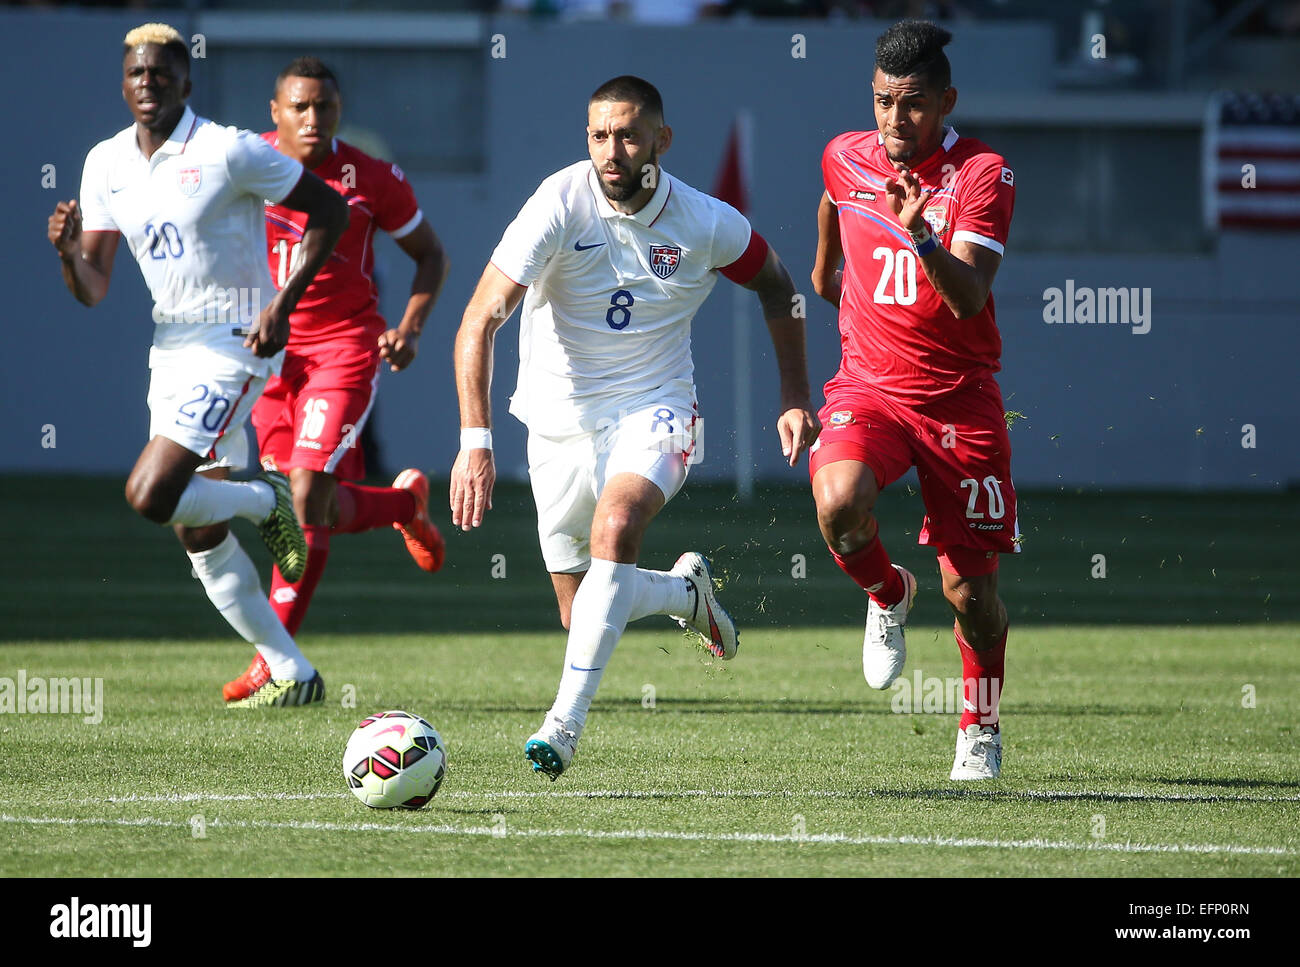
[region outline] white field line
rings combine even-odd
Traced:
[[[1040,839],[1012,840],[926,836],[901,836],[825,834],[705,833],[640,829],[616,830],[461,827],[443,824],[397,825],[374,823],[334,823],[311,821],[223,821],[215,819],[206,824],[207,828],[270,829],[321,832],[378,832],[499,838],[573,838],[599,840],[680,841],[694,842],[868,846],[917,846],[941,848],[1141,853],[1222,854],[1286,856],[1296,854],[1293,849],[1278,847],[1255,847],[1230,844],[1121,843],[1053,841]],[[43,826],[79,826],[191,828],[189,823],[146,817],[133,819],[117,818],[67,818],[0,815],[0,824]]]
[[[1013,799],[1064,802],[1087,799],[1140,802],[1187,801],[1198,803],[1300,803],[1300,795],[1280,796],[1241,794],[1112,792],[1096,790],[1059,791],[1017,790],[929,790],[910,793],[904,790],[891,792],[838,790],[652,790],[603,790],[475,791],[451,790],[442,793],[439,799],[628,799],[797,799],[810,798],[833,799],[890,798]],[[66,801],[73,804],[244,802],[348,799],[351,793],[342,791],[331,793],[278,793],[222,794],[205,792],[95,797]]]

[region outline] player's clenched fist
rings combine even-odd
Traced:
[[[411,364],[417,355],[418,337],[413,334],[404,333],[399,329],[388,329],[378,337],[379,357],[389,363],[393,372],[399,372]]]
[[[77,201],[73,200],[58,203],[53,214],[49,217],[47,236],[61,256],[69,259],[79,252],[82,230],[82,220]]]
[[[467,531],[481,525],[484,512],[492,507],[492,495],[495,479],[495,471],[492,450],[482,448],[459,451],[452,470],[450,485],[450,504],[453,524]]]
[[[287,344],[290,333],[290,311],[277,296],[261,313],[246,335],[244,346],[252,350],[257,357],[270,358],[280,352]]]

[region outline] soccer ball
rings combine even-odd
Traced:
[[[374,808],[402,808],[414,810],[424,807],[437,793],[446,772],[446,751],[439,733],[424,719],[403,711],[387,711],[372,715],[363,720],[348,740],[342,762],[344,775],[350,789],[365,805]]]

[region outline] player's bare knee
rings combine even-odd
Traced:
[[[835,542],[871,525],[875,494],[874,488],[866,489],[846,477],[819,474],[815,481],[815,499],[819,523],[824,534],[833,536]]]
[[[159,485],[156,480],[146,480],[133,476],[128,479],[125,490],[125,496],[128,503],[139,515],[152,522],[165,525],[175,513],[180,494],[170,492],[168,488]]]
[[[868,543],[875,533],[876,527],[870,511],[856,504],[848,503],[824,509],[819,505],[818,511],[819,526],[828,545],[835,552],[842,555],[852,553]]]
[[[615,548],[622,552],[629,545],[639,544],[639,540],[648,521],[638,508],[624,505],[616,505],[599,512],[597,518],[593,523],[592,544]]]
[[[952,583],[946,583],[944,590],[945,597],[962,627],[963,633],[970,645],[978,650],[993,646],[1000,637],[1005,621],[1003,607],[995,590],[980,586],[979,582],[959,580]]]
[[[337,517],[336,486],[334,479],[326,473],[303,473],[295,472],[291,478],[291,485],[295,514],[304,526],[331,526]]]
[[[322,514],[318,507],[319,502],[313,500],[311,495],[305,491],[301,493],[295,488],[293,492],[293,503],[295,515],[303,526],[318,526],[324,523]]]

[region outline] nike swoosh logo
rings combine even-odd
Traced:
[[[584,245],[579,242],[575,242],[574,250],[580,252],[602,246],[607,243],[595,243],[588,245]]]
[[[128,186],[124,186],[117,188],[110,188],[110,193],[117,193],[125,189]]]
[[[582,672],[591,672],[600,670],[604,666],[600,666],[589,668],[583,668],[570,663],[570,669]]]

